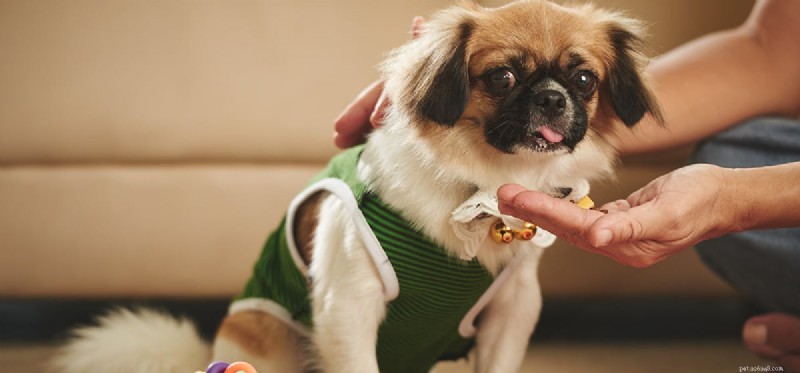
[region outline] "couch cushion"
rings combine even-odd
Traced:
[[[320,168],[313,166],[177,166],[19,167],[0,171],[0,297],[201,296],[230,296],[239,290],[250,275],[252,266],[269,231],[277,224],[291,199]]]

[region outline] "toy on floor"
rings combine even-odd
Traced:
[[[229,364],[224,362],[214,362],[210,364],[205,372],[199,371],[195,373],[257,373],[256,369],[250,364],[245,362],[234,362]]]

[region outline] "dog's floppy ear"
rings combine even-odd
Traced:
[[[466,21],[459,26],[459,36],[443,49],[442,53],[449,56],[443,61],[437,61],[433,58],[428,58],[418,72],[418,74],[429,74],[433,77],[430,85],[424,90],[419,92],[418,109],[421,114],[429,119],[441,124],[454,125],[465,109],[469,96],[469,81],[466,51],[466,44],[473,25]]]
[[[658,104],[642,73],[647,60],[641,52],[643,42],[639,36],[640,28],[633,21],[625,20],[629,22],[613,22],[607,29],[610,44],[613,50],[614,57],[608,72],[607,85],[608,93],[613,108],[616,114],[625,125],[632,126],[639,122],[645,114],[650,113],[659,123],[663,123],[663,118]]]
[[[398,95],[395,104],[403,105],[413,115],[420,116],[420,120],[430,121],[449,126],[454,125],[465,109],[469,98],[469,85],[467,43],[474,26],[470,12],[474,10],[459,5],[441,12],[428,22],[419,38],[395,51],[393,56],[383,67],[388,86],[396,85]],[[402,81],[392,81],[398,77],[402,77]]]

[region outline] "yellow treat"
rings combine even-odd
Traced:
[[[592,199],[587,195],[587,196],[583,197],[580,201],[576,202],[576,205],[582,208],[587,209],[591,209],[595,207],[595,205]]]

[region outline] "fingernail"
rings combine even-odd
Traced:
[[[609,244],[612,239],[613,235],[611,231],[609,230],[600,230],[597,235],[596,246],[599,247],[604,247]]]
[[[767,329],[766,325],[762,324],[746,324],[743,331],[743,340],[749,344],[754,345],[763,345],[767,343]]]

